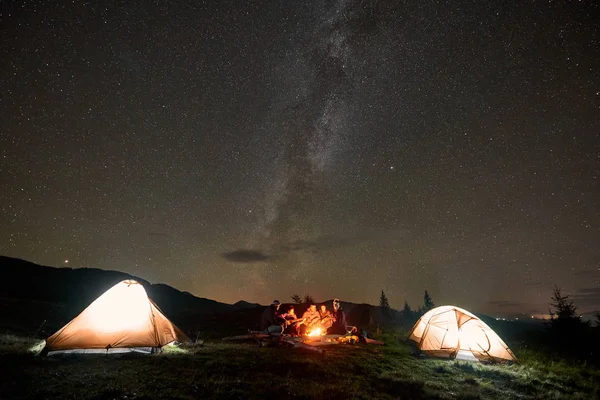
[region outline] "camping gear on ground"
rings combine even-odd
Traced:
[[[256,341],[260,347],[279,345],[291,345],[291,347],[300,347],[317,351],[317,347],[341,344],[355,344],[361,342],[369,344],[384,345],[384,342],[379,341],[368,338],[363,338],[351,333],[343,335],[333,334],[325,334],[313,336],[295,336],[283,334],[269,334],[262,331],[253,331],[249,330],[247,335],[242,335],[222,338],[223,341],[240,341],[252,339]]]
[[[463,309],[453,306],[440,306],[427,312],[419,319],[410,332],[409,339],[415,342],[419,350],[425,354],[431,356],[473,361],[517,361],[516,357],[504,342],[491,328],[475,315]]]
[[[133,280],[126,280],[117,284],[100,296],[76,317],[66,325],[46,340],[46,345],[44,352],[51,354],[58,352],[82,353],[99,352],[150,351],[175,342],[190,342],[189,338],[180,330],[164,315],[153,301],[149,299],[143,285]]]

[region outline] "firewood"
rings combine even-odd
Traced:
[[[244,335],[234,336],[222,338],[223,341],[248,340],[251,339],[265,339],[270,337],[270,335],[268,334],[264,334],[260,333],[262,334]]]
[[[295,347],[298,347],[313,351],[315,351],[319,353],[322,353],[322,350],[318,348],[299,342],[295,341],[291,339],[283,339],[284,342],[291,344]]]
[[[381,341],[376,340],[368,338],[364,338],[364,339],[367,344],[384,345],[385,343]]]

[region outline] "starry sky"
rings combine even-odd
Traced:
[[[427,289],[436,304],[454,304],[473,311],[502,315],[546,312],[553,285],[560,285],[583,312],[600,308],[600,3],[593,1],[478,2],[474,1],[305,0],[121,1],[0,1],[0,254],[47,265],[115,269],[223,302],[289,300],[292,293],[311,294],[317,301],[338,297],[345,301],[377,303],[383,289],[393,307],[401,308],[406,300],[416,309]]]

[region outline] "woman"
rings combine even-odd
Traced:
[[[333,324],[327,331],[328,334],[337,334],[344,335],[347,333],[347,329],[346,316],[344,311],[340,303],[339,299],[333,299],[333,306],[334,310],[332,316],[333,320]]]

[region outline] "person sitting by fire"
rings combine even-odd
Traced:
[[[299,333],[302,335],[309,333],[312,329],[318,325],[320,321],[320,316],[315,304],[310,304],[308,309],[304,313],[302,316],[303,321],[301,327],[300,325]]]
[[[303,319],[299,319],[295,313],[294,305],[289,305],[287,312],[279,315],[287,322],[284,332],[285,333],[293,335],[299,335],[299,327]]]
[[[284,329],[287,324],[286,320],[278,313],[280,307],[280,303],[278,300],[274,300],[270,306],[266,308],[262,315],[261,320],[261,328],[265,333],[274,334],[279,334],[283,333]]]
[[[328,334],[336,334],[345,335],[347,332],[347,327],[346,316],[344,311],[340,303],[339,299],[333,299],[333,306],[334,310],[332,315],[333,319],[333,323],[327,331]]]
[[[325,304],[321,304],[319,312],[320,318],[320,325],[324,328],[322,329],[326,330],[332,326],[333,322],[333,318],[331,312],[327,309]]]

